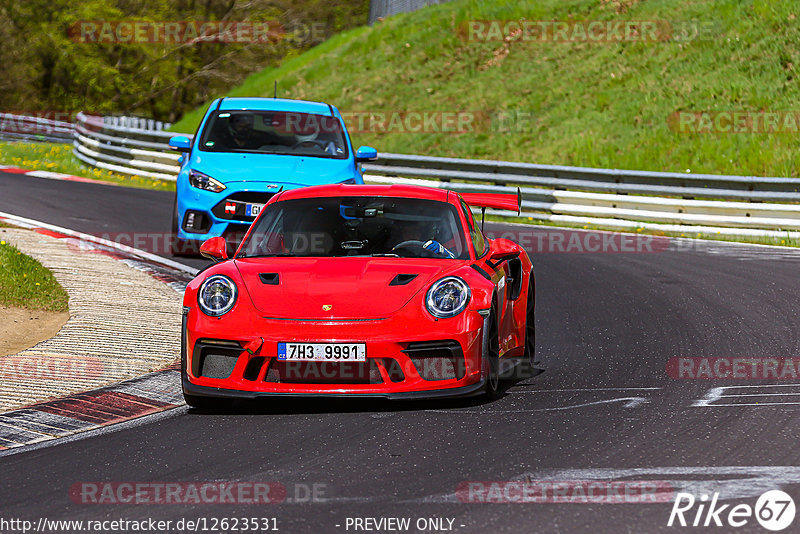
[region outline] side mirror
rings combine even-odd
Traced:
[[[492,241],[492,251],[487,262],[491,266],[494,268],[505,261],[507,261],[519,257],[521,253],[517,244],[507,239],[499,238]]]
[[[357,149],[355,158],[357,162],[372,161],[376,160],[378,157],[378,153],[376,149],[372,147],[366,146],[362,146]]]
[[[221,237],[214,237],[207,240],[203,243],[200,249],[200,253],[202,256],[215,261],[216,262],[228,260],[227,245],[225,238],[220,236]]]
[[[168,144],[171,149],[176,150],[182,152],[191,152],[191,141],[188,137],[184,136],[175,136],[170,139]]]

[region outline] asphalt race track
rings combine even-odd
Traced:
[[[354,518],[411,518],[412,527],[419,519],[440,518],[455,532],[677,532],[696,529],[667,526],[675,495],[651,494],[641,502],[462,502],[477,499],[457,491],[470,482],[521,481],[531,484],[590,481],[647,482],[698,496],[718,492],[721,505],[754,504],[763,491],[781,489],[800,499],[800,382],[796,379],[671,379],[666,367],[671,358],[800,357],[798,319],[800,254],[755,247],[702,244],[684,249],[644,253],[568,253],[531,251],[537,278],[537,345],[544,372],[532,378],[507,382],[504,397],[490,404],[477,401],[406,403],[282,400],[237,406],[232,413],[200,414],[181,408],[104,432],[0,457],[2,517],[91,520],[126,519],[274,518],[281,533],[358,532]],[[0,173],[0,210],[96,235],[105,232],[168,232],[174,194],[44,179]],[[70,499],[70,488],[80,482],[208,482],[278,482],[286,488],[286,500],[278,504],[79,504]],[[753,517],[738,532],[766,532]],[[495,234],[532,230],[490,225]],[[178,259],[200,267],[205,261]],[[694,521],[696,506],[685,517]],[[731,532],[728,525],[710,530]]]

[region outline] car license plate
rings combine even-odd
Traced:
[[[366,346],[362,343],[304,343],[280,342],[278,345],[278,359],[290,361],[315,361],[338,362],[366,361]]]
[[[264,204],[252,204],[248,203],[246,206],[246,216],[253,217],[257,217],[264,206]]]

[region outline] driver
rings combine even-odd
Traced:
[[[226,137],[224,141],[229,148],[236,149],[255,150],[265,145],[280,144],[285,144],[285,139],[265,131],[254,129],[254,113],[241,112],[241,113],[232,113],[227,122]]]
[[[309,118],[299,124],[293,125],[293,134],[296,141],[293,148],[304,149],[313,148],[327,153],[332,156],[335,156],[342,151],[337,152],[335,144],[331,141],[319,137],[323,130],[319,123],[317,118]]]
[[[239,113],[231,115],[228,121],[228,132],[232,142],[231,146],[235,148],[251,148],[254,140],[254,132],[253,125],[254,119],[252,114]]]
[[[438,256],[452,258],[457,256],[436,240],[430,239],[419,239],[423,236],[436,234],[436,228],[427,221],[403,221],[399,225],[396,242],[392,250],[409,247],[420,247]]]

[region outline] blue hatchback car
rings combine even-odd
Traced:
[[[359,162],[377,159],[377,151],[370,147],[361,147],[355,152],[342,118],[337,108],[325,103],[273,98],[221,98],[212,102],[194,137],[178,136],[170,138],[169,147],[184,153],[177,179],[176,199],[173,214],[173,254],[196,253],[203,241],[212,237],[225,236],[231,246],[239,241],[267,201],[278,191],[314,185],[344,183],[363,184]]]

